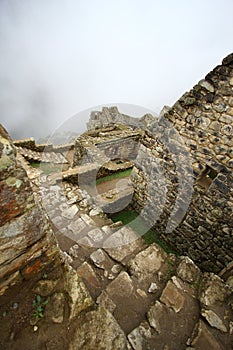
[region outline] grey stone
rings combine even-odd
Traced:
[[[131,254],[137,249],[143,246],[143,242],[133,230],[129,228],[124,226],[111,235],[104,243],[103,247],[111,257],[117,261],[122,262],[123,264],[123,260]]]
[[[105,268],[105,264],[104,263],[106,259],[106,253],[101,249],[96,250],[98,251],[93,252],[90,256],[91,259],[97,267],[104,269]]]
[[[149,293],[155,293],[158,289],[159,288],[157,284],[153,282],[152,282],[148,290]]]
[[[199,83],[199,85],[203,87],[210,92],[214,92],[215,90],[213,86],[214,85],[212,85],[207,81],[203,79],[203,81],[202,79]]]
[[[70,312],[69,319],[72,319],[77,316],[80,312],[84,310],[93,304],[93,301],[88,292],[84,284],[74,269],[68,265],[67,265],[63,275],[64,287],[64,289],[67,293],[69,298],[68,303],[69,301],[69,306]]]
[[[71,247],[69,251],[69,255],[74,258],[77,258],[79,256],[80,252],[80,246],[77,244],[75,244],[75,245]]]
[[[87,237],[83,237],[76,242],[82,247],[93,247],[94,245],[92,241]]]
[[[81,214],[80,216],[83,221],[84,221],[86,225],[90,227],[95,226],[96,226],[95,221],[86,214]]]
[[[102,229],[97,228],[92,230],[88,233],[89,238],[90,238],[95,242],[101,242],[99,241],[103,240],[104,235],[102,231],[100,230]]]
[[[127,349],[127,340],[122,330],[114,318],[109,311],[101,307],[96,310],[88,312],[82,317],[82,321],[78,323],[76,328],[75,333],[71,341],[69,346],[69,350],[91,350],[95,349],[110,350],[123,350]]]
[[[191,283],[196,282],[200,277],[200,270],[189,257],[185,256],[183,256],[180,258],[181,260],[177,268],[177,275],[184,281]]]
[[[73,233],[78,235],[81,232],[85,229],[87,225],[83,222],[81,218],[79,218],[76,220],[71,222],[68,226],[68,227]]]
[[[66,209],[62,211],[61,215],[64,217],[68,219],[73,219],[75,215],[78,211],[78,207],[75,205],[73,205],[71,206]]]
[[[203,279],[201,284],[200,297],[199,297],[202,304],[206,306],[212,306],[219,302],[223,302],[230,294],[231,293],[230,289],[223,281],[220,277],[212,273],[204,273]]]
[[[191,344],[195,349],[203,349],[220,350],[224,350],[220,344],[218,342],[212,333],[213,332],[210,332],[204,322],[200,320],[198,325],[197,334],[195,338],[193,340]]]
[[[97,299],[96,301],[98,305],[99,304],[103,307],[107,309],[109,312],[113,313],[116,308],[116,304],[115,304],[106,292],[107,291],[103,291]]]
[[[128,264],[130,272],[132,275],[140,279],[143,279],[147,277],[157,273],[166,259],[167,255],[163,250],[162,248],[155,244],[153,244],[147,248],[139,253],[133,258],[130,260]]]
[[[168,282],[160,298],[160,299],[163,303],[169,307],[170,307],[176,312],[180,312],[183,307],[185,301],[185,297],[183,295],[181,291],[173,282],[169,281]]]
[[[130,333],[129,333],[128,337],[129,341],[132,346],[134,350],[143,350],[148,349],[148,350],[152,347],[149,347],[147,340],[148,338],[149,340],[152,336],[152,330],[147,322],[143,321],[141,324]]]
[[[220,317],[214,312],[212,310],[208,310],[202,309],[201,313],[204,318],[205,316],[205,318],[211,326],[216,328],[222,331],[223,332],[227,332],[227,329],[224,323]]]

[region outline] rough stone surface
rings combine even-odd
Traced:
[[[70,343],[69,350],[91,350],[95,349],[112,350],[120,350],[127,349],[127,341],[125,336],[123,332],[109,311],[101,307],[100,307],[95,311],[91,311],[85,314],[80,321],[79,325],[76,329],[75,335],[74,336]]]
[[[181,257],[181,261],[178,267],[177,268],[177,275],[184,281],[186,281],[190,283],[196,282],[199,280],[200,276],[200,269],[196,266],[192,260],[187,257]]]
[[[229,289],[220,277],[217,276],[212,273],[205,273],[201,285],[200,296],[200,300],[203,305],[208,306],[212,306],[220,302],[220,303],[227,299],[227,298],[230,294],[230,290]]]
[[[61,292],[57,292],[59,293],[54,293],[50,298],[46,308],[46,317],[50,318],[51,319],[53,323],[59,324],[63,322],[64,318],[64,314],[65,298],[64,294]]]
[[[10,140],[5,134],[0,137],[0,188],[1,192],[0,201],[0,262],[0,294],[4,293],[10,284],[14,284],[14,279],[18,280],[20,275],[25,278],[29,278],[40,271],[47,265],[60,261],[59,251],[52,230],[45,213],[39,203],[35,201],[30,182],[21,162],[20,157],[17,156],[15,147]]]
[[[134,251],[143,247],[143,242],[141,238],[138,238],[138,235],[130,228],[124,226],[111,235],[104,243],[104,248],[109,255],[114,259],[120,262],[124,262],[124,259],[130,256]]]
[[[215,313],[211,310],[202,310],[202,316],[205,317],[205,318],[211,326],[216,328],[222,331],[223,332],[227,332],[227,329],[220,317]]]
[[[154,244],[153,244],[141,252],[136,255],[132,260],[130,260],[128,264],[130,272],[132,275],[140,279],[142,279],[149,275],[153,275],[157,273],[166,259],[167,255],[158,245]]]
[[[40,281],[39,281],[34,289],[34,292],[42,296],[48,296],[52,294],[56,288],[57,285],[59,281],[57,280],[42,280]]]
[[[208,329],[202,320],[199,323],[196,337],[194,339],[191,344],[195,349],[199,350],[203,349],[220,350],[224,350],[224,349],[218,342],[214,336]]]
[[[182,309],[184,302],[185,299],[181,292],[173,283],[169,281],[160,298],[161,302],[162,302],[169,307],[171,307],[175,312],[179,312]]]
[[[93,301],[88,292],[84,284],[80,278],[77,274],[72,268],[68,266],[67,271],[64,275],[64,288],[68,294],[69,298],[69,302],[70,312],[69,318],[71,319],[77,316],[80,312],[84,310],[93,304]]]

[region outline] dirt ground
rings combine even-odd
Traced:
[[[70,339],[75,327],[75,322],[70,326],[68,319],[68,310],[65,310],[65,316],[63,324],[55,324],[47,319],[46,314],[35,324],[36,321],[33,315],[35,311],[35,307],[33,307],[33,301],[35,298],[35,293],[33,292],[33,288],[39,279],[44,276],[50,279],[59,278],[62,269],[58,268],[52,271],[44,270],[43,274],[32,280],[23,282],[22,284],[16,285],[7,291],[5,295],[0,297],[0,349],[3,350],[54,350],[63,350],[68,349],[68,340]]]

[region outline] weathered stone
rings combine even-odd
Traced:
[[[160,298],[161,303],[162,302],[169,307],[170,307],[176,312],[180,312],[184,304],[185,298],[181,292],[181,290],[179,290],[175,284],[170,281],[169,281],[166,286]]]
[[[150,309],[148,313],[148,317],[149,323],[160,335],[162,329],[164,326],[164,318],[169,317],[169,313],[170,313],[167,307],[163,304],[158,301],[155,302],[155,303]]]
[[[79,256],[80,250],[80,246],[77,244],[75,244],[75,245],[71,247],[69,251],[69,255],[74,258],[77,258]]]
[[[230,290],[228,286],[224,283],[222,279],[216,275],[212,273],[204,273],[203,279],[201,284],[200,295],[200,300],[203,305],[208,306],[212,306],[219,302],[223,302],[230,294]]]
[[[109,312],[113,313],[116,308],[116,305],[105,291],[103,291],[97,299],[96,301],[98,305],[99,304],[103,307],[107,309]]]
[[[78,220],[72,221],[71,222],[68,226],[68,227],[78,238],[79,233],[83,231],[86,227],[86,225],[81,218],[76,219]]]
[[[113,266],[115,266],[114,262],[110,259],[108,255],[101,249],[96,250],[98,251],[93,252],[90,256],[91,259],[95,265],[95,266],[104,270],[107,272],[107,277],[110,272],[114,273],[114,271],[112,271]]]
[[[155,244],[152,244],[152,245],[136,255],[135,257],[130,260],[128,264],[130,273],[134,276],[140,279],[143,279],[149,276],[156,274],[159,270],[164,262],[165,262],[167,255],[162,249],[162,248]]]
[[[99,242],[103,240],[104,236],[103,231],[102,233],[101,229],[97,228],[92,230],[88,233],[89,238],[90,238],[95,242]]]
[[[110,295],[116,296],[114,295],[118,294],[120,288],[121,293],[120,293],[122,298],[124,296],[129,297],[133,292],[134,288],[132,280],[126,272],[122,272],[116,277],[117,278],[108,285],[106,290],[109,295],[112,296]]]
[[[203,349],[220,350],[224,350],[222,347],[215,338],[213,334],[210,332],[206,326],[203,321],[199,321],[196,337],[194,339],[191,344],[195,349]]]
[[[190,283],[197,282],[200,277],[200,270],[194,263],[191,259],[186,256],[179,259],[181,259],[180,263],[177,268],[177,275],[184,281],[186,281]]]
[[[57,280],[40,280],[34,288],[33,291],[38,294],[42,296],[48,296],[52,294],[54,292],[57,285],[59,281]]]
[[[74,269],[69,266],[67,266],[65,271],[64,272],[63,280],[64,282],[64,288],[67,293],[69,298],[68,302],[69,302],[70,313],[69,318],[72,319],[77,316],[80,312],[84,310],[93,304],[93,301],[90,296],[84,284]]]
[[[96,208],[91,210],[90,210],[89,214],[91,217],[103,214],[103,212],[100,208]]]
[[[149,293],[155,293],[158,289],[158,285],[156,283],[152,282],[148,290]]]
[[[223,332],[227,332],[227,329],[224,323],[220,317],[214,312],[212,310],[208,310],[202,309],[201,313],[204,318],[205,316],[205,318],[211,326],[216,328],[222,331]]]
[[[59,324],[63,322],[64,318],[65,301],[65,297],[63,293],[62,292],[58,292],[58,293],[53,294],[50,298],[46,307],[45,314],[46,318],[53,320],[51,321]]]
[[[214,88],[212,84],[211,84],[207,81],[203,79],[203,81],[202,79],[199,83],[199,85],[203,87],[210,92],[214,92],[215,89]]]
[[[114,318],[109,311],[101,307],[96,310],[92,311],[86,313],[79,322],[69,346],[69,350],[91,350],[99,348],[103,350],[120,350],[127,349],[127,341],[125,336],[123,332]]]
[[[100,288],[101,284],[94,271],[90,265],[86,262],[85,262],[77,269],[77,273],[90,287],[95,288]]]
[[[69,219],[73,219],[75,215],[78,211],[78,209],[76,205],[72,205],[72,206],[65,208],[67,209],[62,210],[61,215],[66,218]]]
[[[128,338],[134,350],[140,350],[149,349],[151,348],[146,340],[149,339],[152,337],[152,331],[148,323],[144,321],[128,335]]]
[[[226,282],[226,283],[231,289],[233,292],[233,276],[229,276]]]
[[[117,261],[122,262],[127,257],[131,255],[134,251],[143,246],[143,242],[141,238],[138,238],[138,236],[133,230],[129,228],[124,226],[111,235],[104,243],[103,247],[111,257]]]

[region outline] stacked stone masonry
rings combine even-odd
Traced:
[[[71,350],[81,349],[176,350],[232,349],[233,340],[233,311],[232,294],[233,290],[232,199],[232,142],[233,54],[223,59],[223,64],[217,67],[184,96],[158,120],[149,114],[139,120],[120,114],[115,107],[92,113],[88,126],[91,130],[79,137],[74,145],[63,145],[55,150],[53,146],[37,145],[30,139],[15,142],[14,146],[5,130],[0,126],[1,141],[0,148],[1,195],[0,262],[0,293],[5,295],[16,282],[23,282],[48,266],[59,271],[56,277],[46,274],[34,283],[33,292],[49,299],[45,309],[46,326],[63,324],[71,336],[66,342],[65,348]],[[179,252],[182,256],[167,253],[155,243],[149,246],[133,230],[119,222],[114,223],[105,215],[106,207],[98,202],[100,196],[113,206],[131,196],[130,206],[135,208],[169,245]],[[84,182],[80,183],[80,175],[91,182],[92,178],[133,167],[129,182],[119,191],[115,188],[98,194],[88,193]],[[28,160],[43,160],[43,152],[47,154],[50,163],[53,155],[61,166],[60,172],[46,175],[42,170],[31,167]],[[17,340],[10,333],[7,340],[0,338],[0,345],[8,349],[17,348]],[[41,346],[50,347],[53,339],[47,339]],[[0,313],[0,325],[8,324],[6,319]],[[39,326],[37,339],[41,338],[43,331]],[[75,329],[71,335],[70,328]]]
[[[158,122],[148,128],[151,132],[141,141],[145,146],[137,159],[137,168],[132,178],[135,190],[135,205],[139,211],[143,207],[145,200],[150,201],[150,206],[145,214],[150,223],[154,225],[161,237],[172,246],[176,248],[179,253],[187,254],[202,268],[209,271],[219,271],[233,259],[233,221],[232,152],[233,140],[232,136],[233,108],[233,54],[223,60],[222,65],[218,66],[202,80],[189,92],[183,95],[179,100]],[[160,204],[157,198],[157,189],[161,191],[161,177],[158,173],[158,169],[151,168],[150,180],[155,182],[155,190],[145,191],[147,184],[141,186],[148,164],[144,163],[152,162],[153,157],[159,158],[167,181],[166,203],[162,214],[157,222],[153,221],[153,216],[160,208]],[[193,190],[191,202],[182,221],[172,232],[166,233],[166,226],[177,196],[177,188],[180,184],[179,177],[184,189],[178,206],[181,211],[183,202],[191,189],[189,185],[193,170]],[[191,158],[192,165],[183,163],[181,168],[176,169],[177,164],[182,164],[182,152],[185,156],[185,147]],[[180,139],[175,141],[177,135],[173,135],[173,127],[178,132]],[[170,153],[168,144],[173,149]],[[181,147],[180,140],[184,143]],[[167,126],[163,132],[164,125]],[[165,138],[169,138],[169,143]]]

